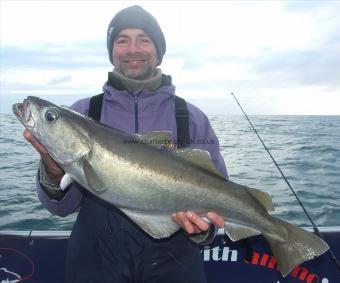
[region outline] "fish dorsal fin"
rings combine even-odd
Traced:
[[[185,148],[184,149],[180,149],[175,151],[174,153],[180,157],[206,170],[215,175],[220,177],[225,178],[218,170],[212,160],[209,152],[204,150],[199,149],[195,149]]]
[[[139,141],[143,144],[145,144],[157,147],[158,148],[160,148],[167,147],[169,144],[172,132],[170,131],[154,131],[150,132],[146,132],[139,134],[137,134],[135,135],[138,140]]]
[[[265,192],[260,191],[256,189],[248,187],[245,186],[246,190],[256,199],[257,199],[264,208],[268,211],[272,211],[274,210],[273,207],[272,200],[269,194]]]

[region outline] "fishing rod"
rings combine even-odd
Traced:
[[[297,200],[299,204],[303,210],[305,214],[311,223],[314,231],[321,239],[325,240],[323,236],[321,234],[318,228],[305,208],[303,204],[300,200],[294,189],[292,187],[278,164],[267,147],[254,126],[240,104],[233,92],[231,92],[231,94],[234,98],[244,115],[248,121],[254,132],[257,136],[274,163],[277,168],[293,194]],[[331,249],[329,247],[329,251],[332,258],[338,269],[339,271],[340,269],[340,263]]]

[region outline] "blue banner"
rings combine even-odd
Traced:
[[[244,283],[270,283],[340,283],[340,272],[337,268],[329,252],[302,265],[295,268],[290,274],[283,278],[278,270],[276,261],[262,236],[258,236],[239,241],[234,243],[222,236],[217,236],[214,242],[209,246],[204,246],[201,253],[203,258],[209,283]],[[63,236],[47,233],[43,236],[35,236],[35,233],[24,235],[15,235],[15,233],[0,233],[0,283],[24,282],[31,283],[63,283],[64,271],[64,262],[68,237],[68,233]],[[340,258],[340,230],[331,232],[324,232],[323,235],[337,257]]]

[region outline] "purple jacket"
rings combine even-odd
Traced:
[[[173,140],[177,140],[177,131],[175,115],[175,101],[174,96],[175,92],[175,88],[172,84],[168,86],[163,86],[153,93],[145,90],[141,90],[131,93],[126,90],[118,90],[105,83],[103,88],[104,94],[101,118],[101,123],[130,134],[138,132],[140,133],[152,131],[171,131]],[[208,119],[204,113],[192,104],[187,103],[189,115],[190,147],[208,150],[218,170],[228,179],[226,167],[220,152],[218,140],[212,128]],[[62,200],[58,201],[49,197],[41,187],[40,183],[37,181],[37,191],[39,198],[44,206],[52,213],[61,216],[66,216],[76,211],[80,204],[84,190],[80,185],[75,182],[71,184]],[[85,98],[74,103],[71,108],[78,112],[88,115],[90,98]]]

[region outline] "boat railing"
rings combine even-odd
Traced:
[[[1,231],[0,229],[0,236],[10,237],[23,238],[32,238],[37,239],[41,238],[46,239],[46,238],[51,239],[66,239],[70,237],[71,231],[69,230],[28,230],[26,231],[22,230],[18,231],[12,230],[5,230]],[[326,226],[324,227],[319,227],[320,232],[323,233],[329,233],[340,232],[340,226]],[[311,227],[301,227],[309,232],[313,232],[313,228]],[[221,237],[225,233],[223,229],[219,229],[218,233]]]

